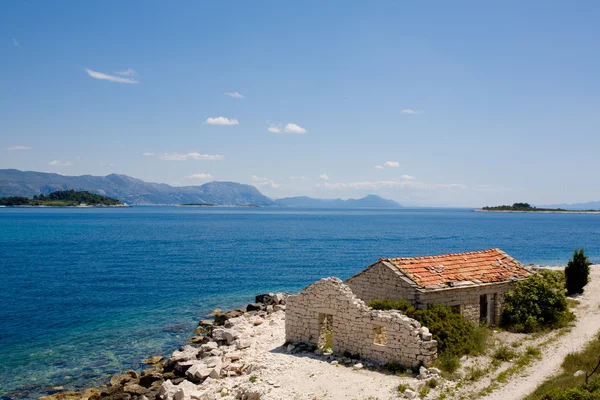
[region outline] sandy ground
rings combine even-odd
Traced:
[[[508,383],[483,399],[492,400],[522,399],[534,391],[543,382],[554,375],[560,372],[560,365],[567,354],[581,350],[585,344],[591,340],[600,329],[600,265],[591,266],[591,282],[586,286],[584,294],[576,299],[581,302],[574,311],[577,317],[576,324],[570,332],[548,345],[543,351],[541,359],[525,370],[521,376],[516,376]]]

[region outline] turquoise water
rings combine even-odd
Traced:
[[[499,247],[523,262],[554,265],[566,263],[575,248],[584,247],[592,261],[600,262],[600,215],[564,214],[477,213],[461,209],[345,210],[206,209],[170,207],[140,207],[123,209],[0,209],[0,268],[2,287],[0,294],[0,398],[33,398],[57,385],[75,389],[103,383],[113,373],[139,366],[145,356],[170,352],[192,335],[198,319],[214,308],[238,307],[252,301],[256,293],[273,291],[296,291],[321,277],[332,276],[347,278],[381,257],[424,255]]]

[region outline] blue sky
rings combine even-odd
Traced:
[[[194,2],[86,2],[0,1],[0,167],[55,172],[71,175],[122,173],[146,180],[177,185],[195,185],[216,179],[254,184],[268,196],[358,197],[372,192],[411,205],[475,206],[523,201],[539,204],[600,200],[600,187],[597,183],[600,115],[600,50],[600,2],[397,2],[322,1]]]

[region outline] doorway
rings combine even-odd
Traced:
[[[325,349],[329,349],[333,350],[333,315],[329,314],[319,313],[318,319],[319,321],[319,331],[318,348]]]

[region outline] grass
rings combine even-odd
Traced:
[[[533,400],[543,399],[553,390],[560,389],[581,388],[585,383],[585,375],[575,377],[574,373],[579,370],[590,372],[595,368],[599,361],[600,349],[600,333],[580,352],[568,354],[563,361],[562,365],[562,370],[560,374],[548,380],[538,387],[528,399]],[[597,378],[594,374],[592,378]]]
[[[511,360],[517,356],[516,352],[503,345],[502,345],[494,352],[493,356],[492,356],[495,361],[502,362],[510,361]]]
[[[472,366],[468,368],[467,369],[465,378],[469,381],[476,381],[485,376],[487,372],[485,369],[481,368],[478,366]]]
[[[249,381],[252,383],[255,383],[257,381],[257,377],[254,375],[253,375],[249,377]]]
[[[435,365],[443,372],[451,374],[455,372],[460,366],[460,361],[458,356],[448,353],[442,353],[436,361]]]

